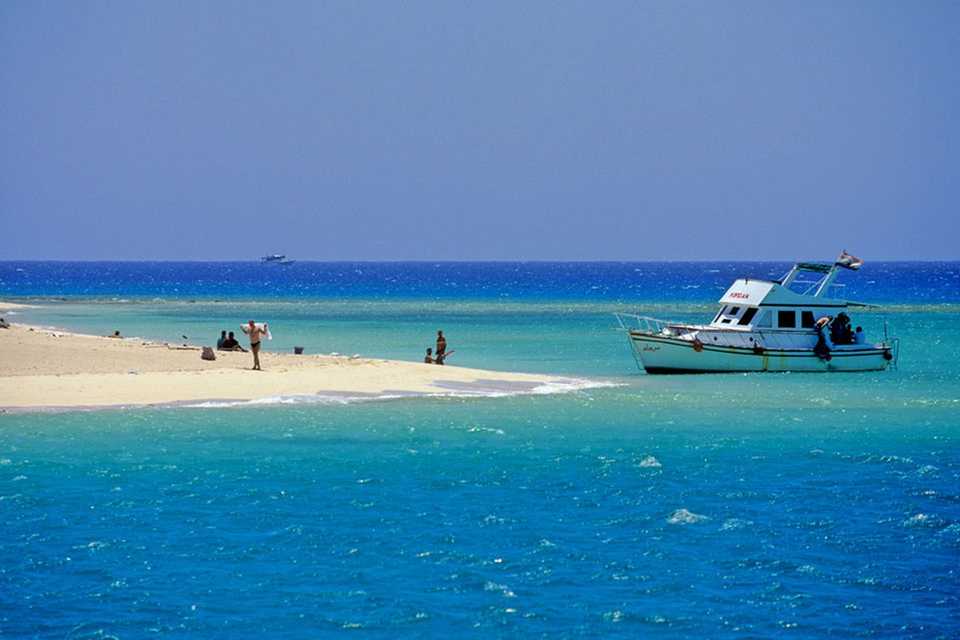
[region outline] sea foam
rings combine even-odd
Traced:
[[[381,393],[344,392],[291,395],[280,395],[248,400],[211,400],[196,402],[179,403],[175,405],[190,408],[219,408],[276,405],[345,405],[357,403],[417,398],[500,398],[513,396],[566,394],[591,389],[622,386],[614,382],[574,378],[563,378],[541,383],[509,381],[480,380],[468,383],[448,381],[437,381],[434,385],[444,390],[434,393],[410,392],[389,390]]]
[[[707,516],[694,513],[684,508],[680,508],[673,512],[667,520],[668,524],[679,525],[695,524],[709,520],[711,519]]]

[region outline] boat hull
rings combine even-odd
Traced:
[[[639,363],[650,374],[757,372],[845,372],[878,371],[888,367],[893,357],[889,348],[876,345],[849,345],[832,349],[830,361],[821,359],[810,349],[785,349],[747,348],[706,344],[678,337],[633,330],[629,332],[630,343]]]

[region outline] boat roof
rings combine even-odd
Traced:
[[[827,274],[836,266],[825,263],[799,262],[794,266],[794,270],[801,271],[821,273]]]
[[[795,292],[776,282],[760,280],[738,279],[729,288],[720,300],[720,304],[737,304],[753,306],[788,306],[845,307],[849,304],[845,300],[818,296],[806,295]]]

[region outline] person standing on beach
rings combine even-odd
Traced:
[[[266,323],[262,329],[252,320],[249,320],[247,325],[241,328],[248,335],[250,342],[250,349],[253,354],[254,362],[253,370],[262,370],[260,365],[259,354],[262,336],[266,333]]]
[[[442,331],[443,330],[438,330],[437,334],[436,347],[436,355],[441,358],[446,352],[447,343]]]

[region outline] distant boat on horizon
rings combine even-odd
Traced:
[[[266,264],[272,264],[289,265],[295,263],[295,260],[287,259],[286,255],[280,254],[270,254],[272,255],[267,255],[260,258],[261,263]]]

